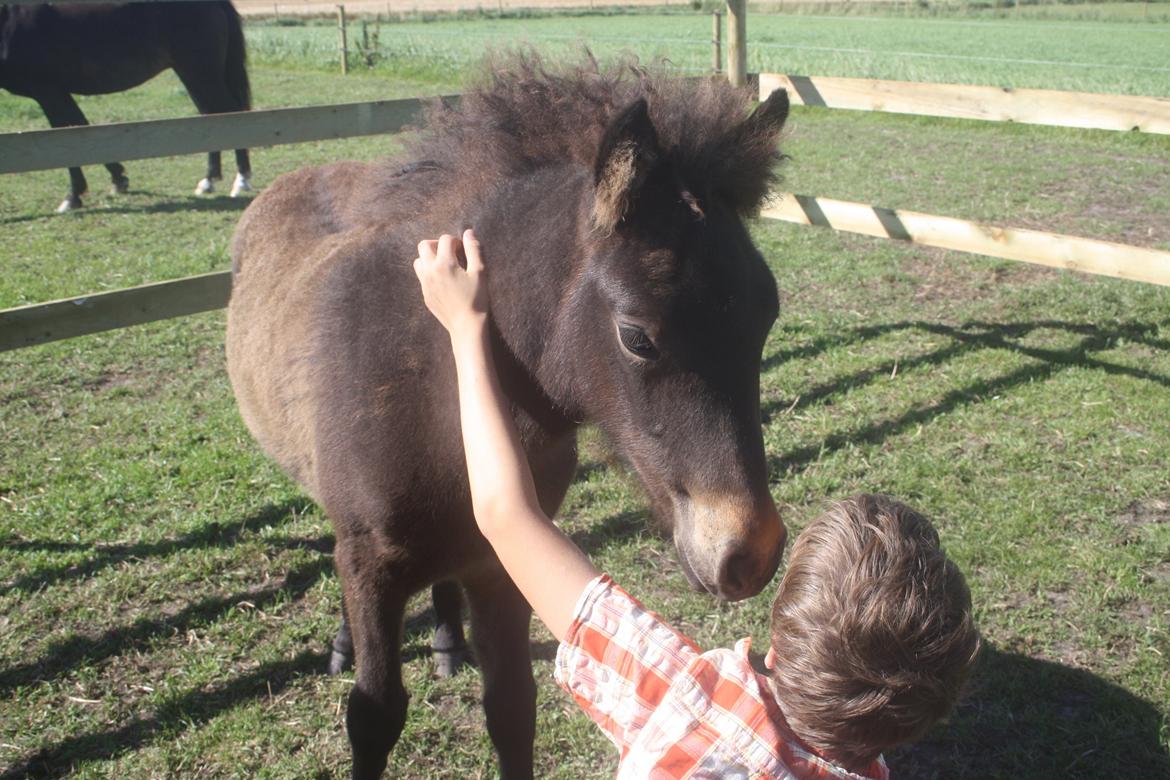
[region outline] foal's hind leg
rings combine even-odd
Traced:
[[[342,673],[353,667],[354,653],[353,639],[345,608],[344,595],[342,601],[341,622],[332,644],[330,657],[327,667],[327,675],[337,675]]]
[[[433,584],[431,590],[436,626],[431,648],[437,676],[443,678],[452,677],[467,660],[467,647],[463,632],[462,617],[463,596],[461,587],[457,581],[444,581]]]
[[[497,751],[502,780],[528,780],[533,777],[533,746],[535,734],[536,688],[532,673],[529,649],[529,629],[531,609],[504,571],[497,568],[476,577],[465,580],[467,595],[471,607],[472,637],[484,684],[483,704],[489,735]]]
[[[433,585],[431,590],[436,626],[431,648],[437,676],[443,678],[452,677],[467,660],[467,647],[462,625],[462,615],[463,597],[460,585],[454,581],[443,581]],[[332,643],[327,673],[331,675],[341,674],[353,666],[354,656],[353,638],[347,617],[343,598],[341,623]]]

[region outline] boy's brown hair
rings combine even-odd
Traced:
[[[853,772],[863,769],[887,748],[916,739],[951,710],[979,651],[980,641],[972,619],[970,594],[962,573],[942,552],[936,531],[922,515],[885,495],[860,495],[837,503],[799,534],[772,610],[771,645],[777,657],[771,680],[774,691],[792,731],[810,745]]]

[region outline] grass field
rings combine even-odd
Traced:
[[[765,349],[762,395],[773,493],[794,532],[831,498],[866,489],[899,495],[935,517],[947,549],[968,575],[988,650],[963,706],[921,743],[888,756],[897,778],[1157,778],[1170,773],[1170,308],[1170,289],[1083,276],[760,221],[751,228],[782,290],[783,310]],[[321,675],[339,604],[328,520],[258,452],[238,417],[223,368],[223,315],[219,312],[0,354],[0,771],[4,778],[341,777],[348,771],[343,706],[353,678]],[[1170,138],[799,109],[790,123],[786,189],[1170,249]],[[65,192],[63,171],[5,177],[0,195],[0,308],[227,267],[226,242],[245,202],[188,195],[204,165],[190,158],[130,162],[131,196],[106,196],[104,171],[88,169],[93,193],[83,211],[61,217],[48,214]],[[750,635],[764,648],[768,596],[726,606],[687,591],[669,544],[650,531],[638,489],[591,430],[582,439],[582,470],[565,503],[561,520],[606,570],[706,646]],[[496,768],[478,707],[479,683],[474,671],[437,681],[427,654],[427,609],[419,600],[407,623],[405,676],[413,697],[410,719],[390,767],[397,778],[492,777]],[[458,74],[412,67],[404,76],[387,66],[341,79],[307,58],[275,61],[254,51],[253,85],[260,106],[431,94],[452,89]],[[552,639],[535,627],[532,636],[539,685],[538,775],[566,779],[611,777],[615,763],[610,747],[551,681]],[[398,148],[394,137],[257,149],[253,161],[261,188],[280,172],[339,158],[374,158]],[[188,114],[179,82],[166,75],[128,94],[83,102],[93,121]],[[0,94],[0,130],[43,126],[31,102]]]
[[[748,71],[1029,87],[1161,96],[1170,95],[1170,17],[1159,23],[1117,20],[1110,22],[1059,21],[1026,17],[1022,19],[880,15],[750,15],[748,23]],[[647,62],[664,60],[684,74],[710,71],[712,57],[710,16],[677,12],[656,14],[538,15],[531,18],[468,15],[443,21],[369,22],[366,35],[375,69],[394,72],[428,66],[438,71],[457,71],[478,60],[484,49],[526,43],[557,57],[578,52],[585,43],[602,59],[631,51]],[[258,20],[248,24],[254,61],[334,70],[339,67],[336,23],[325,19],[298,26],[275,25]],[[351,62],[360,67],[364,61],[359,52],[360,27],[356,21],[349,30]]]

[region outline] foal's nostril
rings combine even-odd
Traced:
[[[739,551],[726,557],[720,566],[718,582],[722,596],[728,600],[733,601],[742,599],[754,594],[757,589],[753,587],[756,580],[756,562],[753,556],[744,551]]]

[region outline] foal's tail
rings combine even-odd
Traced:
[[[240,16],[230,2],[223,2],[228,19],[228,41],[225,79],[227,87],[237,102],[237,110],[247,110],[251,108],[250,84],[246,67],[246,48]]]

